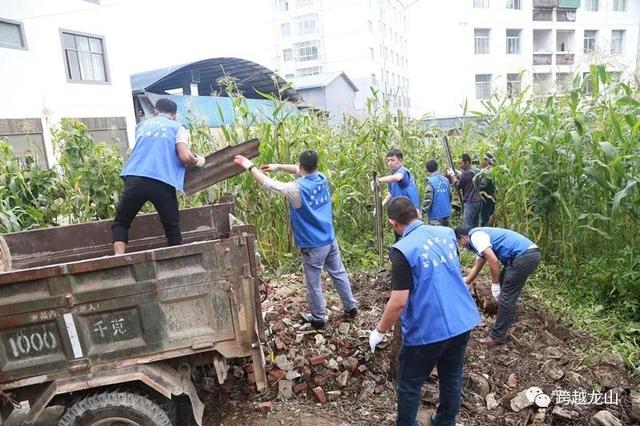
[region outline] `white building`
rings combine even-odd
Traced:
[[[411,70],[413,115],[431,114],[436,117],[459,116],[466,98],[470,110],[480,110],[482,100],[488,98],[492,92],[514,93],[527,87],[535,94],[565,91],[575,75],[589,72],[589,64],[604,64],[617,77],[630,78],[636,70],[640,16],[640,0],[458,0],[454,1],[421,1],[409,10],[410,35],[425,42],[414,42],[411,47],[412,66]]]
[[[115,0],[2,0],[0,7],[0,88],[3,100],[0,104],[0,136],[8,139],[17,154],[22,155],[29,145],[34,148],[41,163],[55,164],[50,128],[57,125],[62,118],[79,118],[87,125],[95,140],[118,144],[121,150],[134,143],[133,128],[135,124],[128,71],[124,51],[129,46],[118,40],[123,29],[113,23],[119,22]]]
[[[409,83],[405,9],[401,0],[273,0],[277,58],[275,68],[286,79],[333,72],[346,72],[358,89],[355,101],[356,111],[362,113],[366,108],[365,102],[373,87],[390,98],[392,108],[407,112],[410,102],[408,94]]]

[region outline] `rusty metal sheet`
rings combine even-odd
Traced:
[[[235,155],[242,155],[248,158],[256,158],[259,154],[259,139],[253,139],[246,142],[228,147],[207,156],[205,165],[201,168],[191,167],[187,169],[184,181],[184,189],[186,194],[189,195],[229,178],[237,175],[244,171],[244,170],[233,163],[233,159]]]

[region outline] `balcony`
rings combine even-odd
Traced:
[[[556,65],[573,65],[574,63],[574,54],[572,53],[556,53]]]
[[[534,8],[533,11],[533,20],[536,21],[553,21],[553,9],[538,9]]]
[[[533,7],[536,8],[554,8],[558,6],[558,0],[533,0]]]
[[[576,19],[576,10],[574,9],[557,9],[556,12],[556,21],[561,22],[574,22]]]
[[[553,55],[549,53],[534,53],[533,56],[533,65],[551,65],[552,63],[552,57]]]

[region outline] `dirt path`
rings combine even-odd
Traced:
[[[349,322],[343,316],[338,298],[327,281],[327,297],[330,319],[326,327],[319,332],[299,323],[296,318],[306,309],[302,278],[298,275],[283,276],[268,283],[268,296],[263,306],[267,329],[267,358],[270,389],[263,395],[256,395],[250,364],[239,363],[231,368],[227,381],[220,387],[207,391],[206,425],[342,425],[393,424],[395,417],[395,389],[389,378],[389,341],[373,355],[368,349],[368,333],[380,316],[388,295],[388,273],[384,271],[378,274],[357,274],[352,277],[353,288],[360,305],[360,316]],[[483,313],[482,325],[473,332],[467,353],[463,402],[458,423],[464,425],[583,425],[587,424],[618,425],[640,424],[640,384],[628,376],[620,359],[605,353],[597,365],[584,365],[578,354],[590,345],[590,337],[571,332],[540,311],[532,300],[526,298],[519,306],[515,326],[508,344],[497,348],[487,348],[480,345],[477,338],[487,335],[493,316]],[[433,373],[424,388],[421,417],[436,406],[438,398],[437,378]],[[517,394],[535,386],[550,397],[550,407],[539,409]],[[479,303],[491,313],[492,307],[483,290],[489,284],[481,281],[478,293]]]

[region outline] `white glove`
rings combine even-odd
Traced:
[[[369,339],[369,343],[371,350],[371,352],[375,352],[376,346],[382,342],[384,338],[384,333],[379,332],[374,328],[371,332]]]
[[[204,156],[197,154],[195,154],[197,161],[195,165],[196,167],[201,168],[205,165],[206,160]]]
[[[498,300],[498,296],[500,295],[501,288],[499,283],[492,283],[491,286],[491,291],[494,298],[494,299]]]

